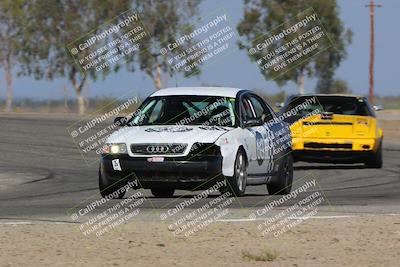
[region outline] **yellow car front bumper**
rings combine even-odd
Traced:
[[[371,152],[376,150],[378,144],[378,140],[374,138],[347,139],[327,138],[292,138],[292,150],[310,150],[321,151],[325,150],[330,151],[360,151]]]

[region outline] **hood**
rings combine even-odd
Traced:
[[[125,143],[129,146],[131,144],[156,143],[181,143],[192,144],[196,142],[209,143],[214,143],[220,136],[233,128],[213,126],[177,126],[173,125],[169,126],[140,126],[124,127],[115,132],[108,137],[106,143]]]
[[[375,119],[367,116],[346,115],[338,114],[332,114],[330,118],[324,119],[318,114],[299,121],[291,125],[292,133],[295,137],[318,138],[338,138],[342,139],[363,138],[370,134],[371,129],[375,129]]]

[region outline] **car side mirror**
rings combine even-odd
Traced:
[[[375,111],[379,111],[384,109],[382,105],[374,105],[373,108]]]
[[[263,124],[264,123],[262,118],[258,118],[254,119],[251,119],[243,121],[243,126],[247,128],[248,127],[259,126]]]
[[[127,118],[125,117],[116,117],[114,120],[114,125],[119,126],[121,127],[126,126],[127,122]]]
[[[270,113],[269,115],[268,115],[264,113],[263,115],[262,113],[261,119],[263,123],[266,123],[272,120],[273,118]]]

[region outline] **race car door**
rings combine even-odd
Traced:
[[[250,154],[248,159],[249,163],[248,168],[248,173],[249,177],[259,177],[265,182],[269,173],[271,173],[273,166],[273,135],[271,130],[264,126],[265,118],[271,116],[269,109],[267,109],[262,100],[254,94],[246,94],[241,98],[242,112],[242,118],[245,126],[245,130],[247,130],[251,136],[249,146]]]

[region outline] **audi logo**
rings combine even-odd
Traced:
[[[165,153],[169,151],[169,147],[166,145],[149,145],[151,146],[147,146],[147,152],[152,153]]]

